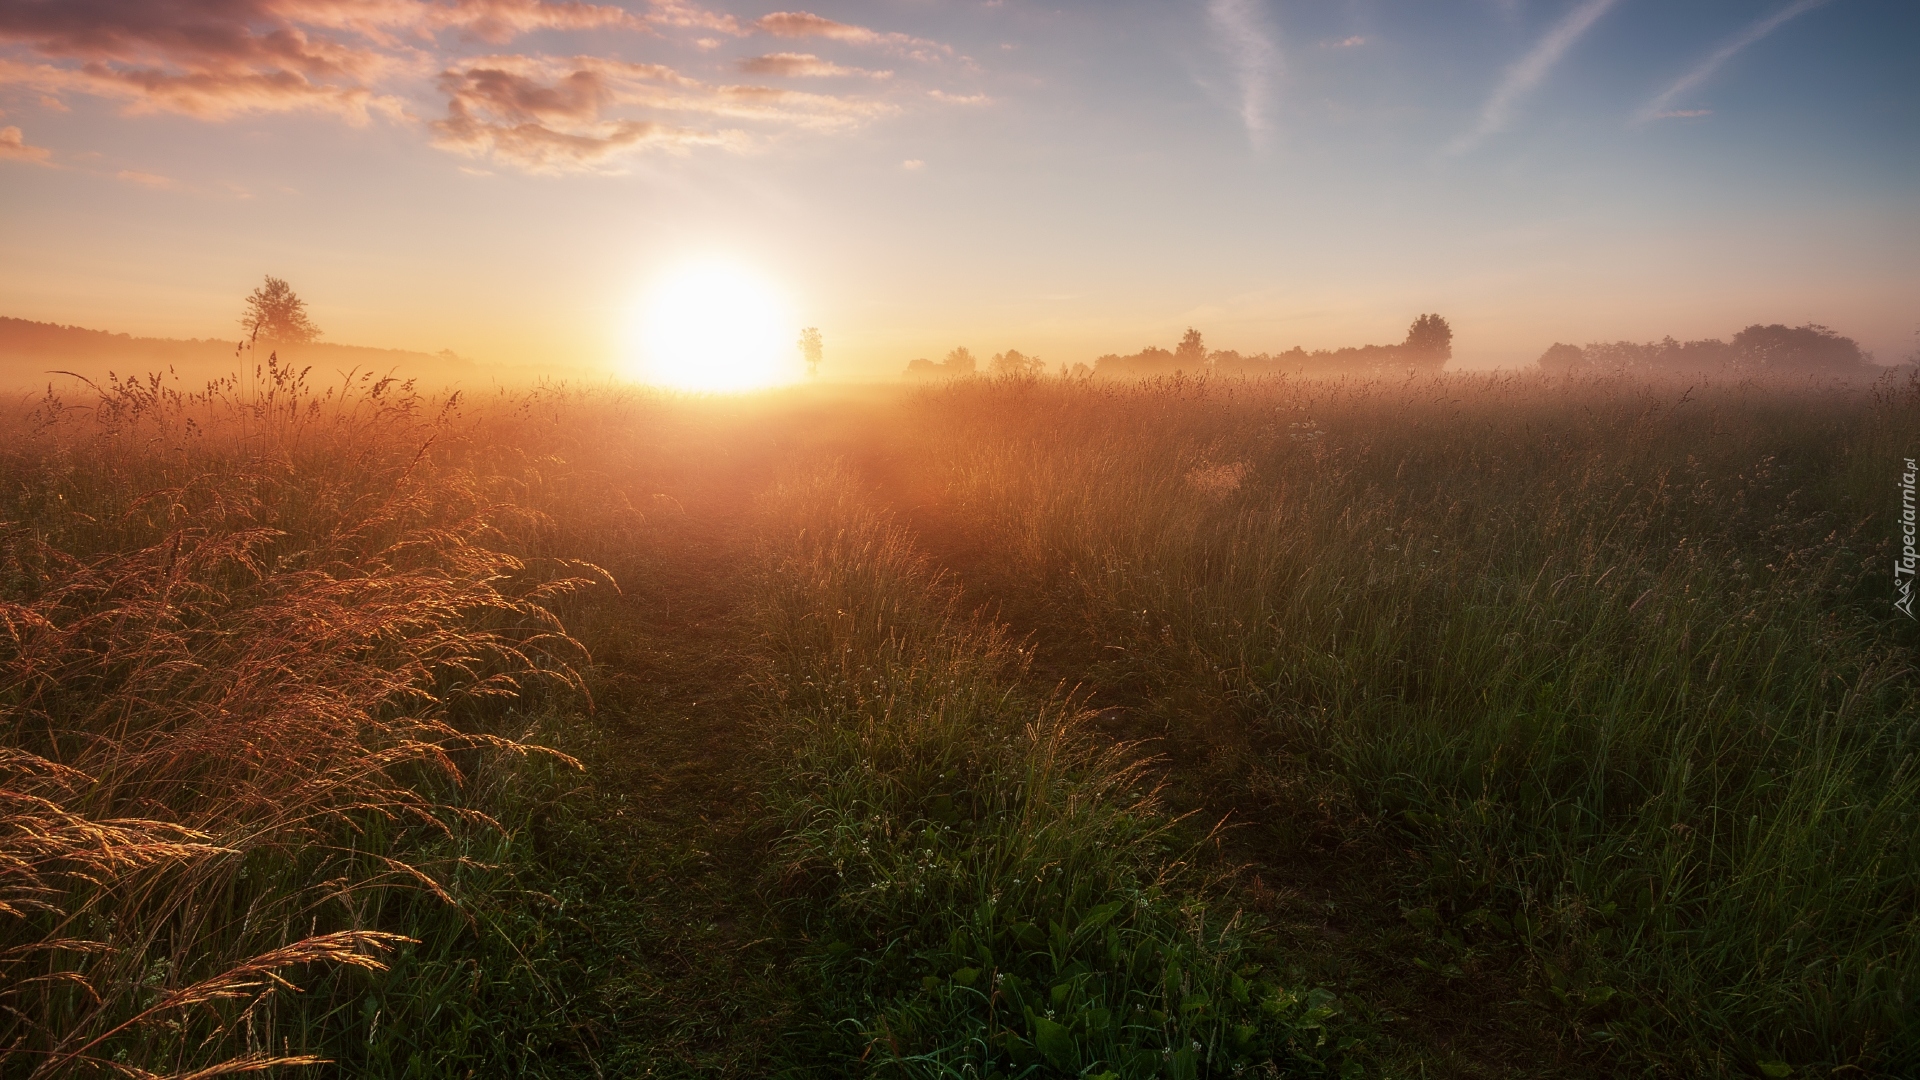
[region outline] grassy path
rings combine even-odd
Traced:
[[[804,1006],[786,970],[790,945],[761,887],[767,845],[760,798],[764,766],[751,698],[756,660],[749,616],[751,539],[746,523],[752,500],[773,467],[762,446],[757,453],[708,468],[651,500],[651,571],[623,584],[624,596],[585,613],[583,632],[596,653],[597,722],[583,755],[594,783],[587,802],[571,811],[578,827],[542,846],[553,868],[588,879],[589,910],[579,917],[596,934],[587,1009],[594,1017],[595,1065],[606,1076],[763,1076],[774,1070],[781,1036]]]
[[[582,629],[596,651],[598,722],[586,756],[595,786],[578,817],[591,825],[545,844],[554,863],[595,881],[584,922],[596,928],[591,999],[593,1067],[608,1076],[758,1076],[813,1066],[835,1076],[852,1063],[803,1062],[792,1036],[818,1023],[810,1014],[817,989],[799,968],[805,944],[798,927],[784,924],[766,889],[765,863],[772,836],[761,797],[769,777],[756,717],[756,681],[768,678],[752,618],[753,502],[781,470],[782,434],[762,431],[729,459],[702,465],[656,504],[657,572],[628,583],[620,601],[593,610]],[[1526,1000],[1511,958],[1454,947],[1403,917],[1407,853],[1390,850],[1380,837],[1333,823],[1303,826],[1299,806],[1231,772],[1250,758],[1243,747],[1210,745],[1176,722],[1184,706],[1107,680],[1095,644],[1061,632],[1042,603],[996,575],[991,552],[966,547],[965,534],[890,476],[883,460],[865,454],[853,463],[915,528],[920,544],[968,593],[1038,647],[1030,678],[1037,697],[1060,685],[1081,687],[1109,738],[1153,740],[1172,806],[1198,825],[1228,819],[1218,856],[1235,867],[1234,902],[1268,921],[1265,963],[1296,982],[1337,991],[1368,1048],[1369,1074],[1463,1078],[1595,1075],[1592,1052],[1568,1041],[1565,1023]]]

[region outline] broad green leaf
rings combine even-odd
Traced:
[[[1034,1043],[1051,1064],[1063,1070],[1071,1070],[1077,1066],[1077,1047],[1069,1029],[1065,1026],[1043,1017],[1036,1017],[1034,1021]]]

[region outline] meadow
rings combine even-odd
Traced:
[[[1905,1076],[1920,1071],[1920,627],[1892,608],[1901,465],[1920,449],[1920,382],[1888,376],[1870,385],[1518,373],[1334,379],[963,378],[921,387],[808,387],[730,398],[563,386],[466,397],[267,367],[201,389],[137,379],[18,400],[0,428],[0,1073],[10,1076],[847,1076]]]

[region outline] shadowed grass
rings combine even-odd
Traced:
[[[1887,610],[1892,468],[1919,438],[1914,386],[1859,391],[1455,377],[1407,384],[1163,384],[1081,388],[1042,383],[961,384],[921,399],[913,461],[1008,591],[1048,596],[1048,632],[1081,635],[1104,656],[1100,680],[1162,702],[1174,727],[1227,748],[1233,774],[1308,823],[1328,812],[1402,835],[1421,883],[1408,917],[1461,946],[1476,939],[1524,943],[1539,991],[1560,1003],[1589,1040],[1697,1073],[1844,1063],[1904,1071],[1920,1062],[1917,822],[1920,734],[1911,626]]]

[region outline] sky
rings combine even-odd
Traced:
[[[329,339],[523,364],[619,365],[650,297],[685,265],[724,260],[780,290],[800,324],[822,329],[826,375],[876,377],[963,344],[982,356],[1013,347],[1056,364],[1173,343],[1191,325],[1214,347],[1250,352],[1394,342],[1423,311],[1449,318],[1460,368],[1526,364],[1554,341],[1724,337],[1753,322],[1828,325],[1893,363],[1920,343],[1920,4],[1898,0],[806,0],[805,8],[714,0],[0,0],[0,314],[154,336],[231,335],[244,296],[267,273],[290,280]]]

